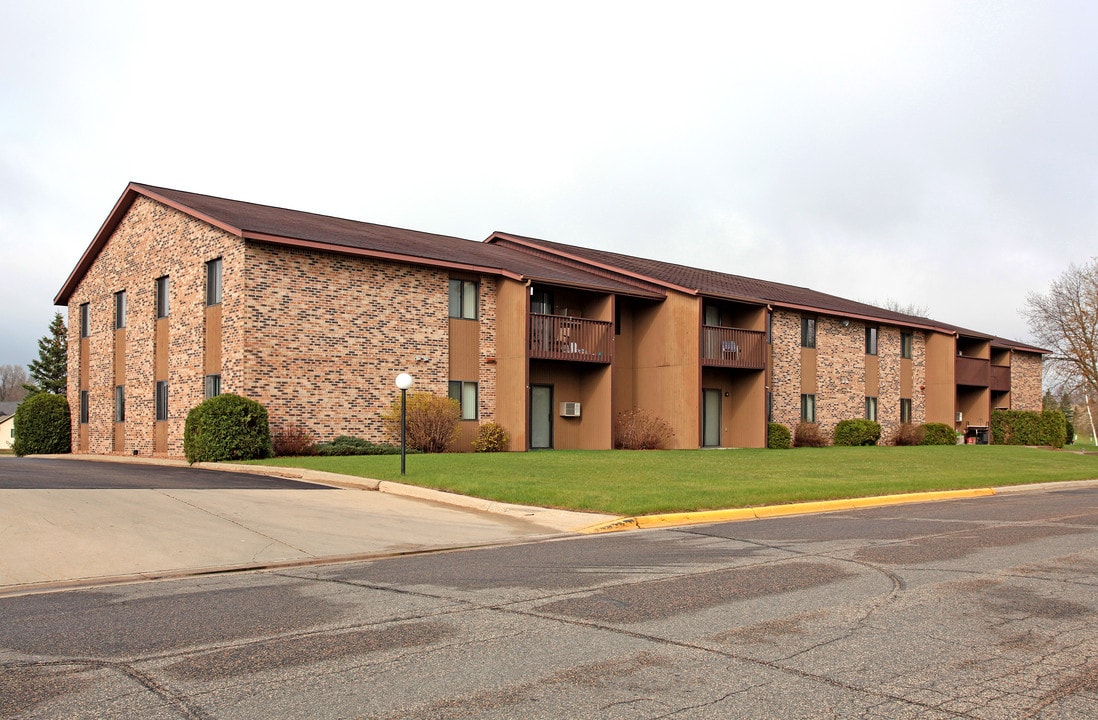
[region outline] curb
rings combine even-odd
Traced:
[[[576,531],[582,534],[597,534],[630,530],[659,528],[719,522],[729,522],[818,513],[902,504],[983,497],[995,495],[997,491],[991,487],[965,490],[912,493],[836,500],[807,502],[734,509],[661,514],[619,518],[610,522],[593,525]]]

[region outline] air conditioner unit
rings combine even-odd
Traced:
[[[963,413],[959,411],[956,414],[956,422],[959,422],[958,423],[963,421]]]
[[[581,417],[581,403],[577,402],[562,402],[560,405],[560,415],[563,417]]]

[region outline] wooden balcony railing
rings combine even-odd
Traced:
[[[990,387],[990,361],[986,359],[957,356],[955,370],[955,379],[956,385],[979,387]]]
[[[1007,366],[990,365],[990,390],[997,392],[1008,392],[1011,388],[1011,368]]]
[[[722,327],[704,326],[702,330],[702,365],[707,366],[748,369],[766,369],[766,345],[764,332]]]
[[[531,313],[530,320],[529,352],[531,358],[562,360],[608,364],[612,362],[611,343],[613,335],[612,323],[572,317]]]

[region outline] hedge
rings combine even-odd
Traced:
[[[833,433],[833,444],[837,446],[869,446],[876,445],[881,436],[882,430],[880,424],[874,421],[866,419],[852,419],[840,421],[836,426]]]
[[[925,446],[938,445],[953,445],[957,444],[957,434],[954,428],[949,425],[942,423],[931,423],[922,424],[923,438],[920,444]]]
[[[996,444],[1063,447],[1066,441],[1066,422],[1064,414],[1058,410],[1046,410],[1041,412],[1012,410],[993,410],[991,420],[991,428],[992,442]]]
[[[771,449],[790,449],[792,446],[792,434],[788,427],[779,423],[771,422],[768,426],[768,440],[767,447]]]

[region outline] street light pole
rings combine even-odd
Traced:
[[[407,373],[400,373],[395,380],[395,384],[401,391],[401,476],[405,476],[406,464],[406,397],[407,391],[412,385],[414,381],[411,375]]]

